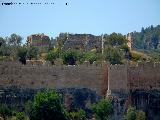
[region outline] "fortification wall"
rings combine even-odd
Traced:
[[[111,91],[120,91],[129,92],[129,90],[160,90],[160,65],[159,63],[145,62],[138,62],[136,66],[132,66],[127,63],[124,65],[110,65],[109,69],[108,67],[109,75],[108,77],[109,81],[109,87]]]
[[[129,67],[128,70],[128,80],[129,86],[131,90],[138,90],[136,89],[143,90],[160,90],[160,64],[158,63],[154,63],[149,62],[145,63],[138,63],[137,66],[133,67]]]
[[[160,90],[160,64],[154,63],[138,63],[137,66],[130,66],[129,64],[121,65],[110,65],[108,68],[108,64],[104,62],[102,63],[95,62],[93,65],[87,64],[85,64],[77,66],[69,66],[59,65],[55,66],[49,65],[21,65],[20,63],[10,62],[1,62],[0,65],[0,85],[3,86],[15,86],[27,88],[83,88],[88,88],[95,91],[99,94],[104,95],[108,87],[108,78],[109,80],[109,87],[111,91],[125,92],[129,92],[129,90]]]
[[[132,66],[127,63],[124,65],[109,65],[105,62],[100,63],[95,61],[92,66],[86,62],[85,64],[77,66],[73,66],[55,65],[53,66],[48,64],[44,65],[36,64],[38,65],[21,65],[20,63],[12,62],[0,62],[0,103],[5,102],[6,104],[23,106],[27,100],[33,99],[34,94],[39,90],[48,89],[55,89],[59,90],[63,94],[65,103],[68,109],[70,108],[71,102],[76,103],[76,107],[77,106],[88,109],[87,105],[98,100],[100,95],[105,95],[108,88],[108,82],[111,92],[115,99],[114,105],[117,106],[114,110],[121,115],[125,112],[128,106],[132,104],[136,106],[137,108],[145,111],[152,120],[156,116],[146,111],[154,112],[159,110],[160,106],[159,92],[160,90],[160,64],[156,63],[139,63],[135,66]],[[69,99],[73,98],[74,102]],[[159,113],[155,114],[159,117]]]
[[[109,81],[109,88],[111,91],[112,92],[122,92],[127,93],[129,88],[128,89],[127,83],[128,85],[128,81],[127,78],[128,80],[127,73],[127,64],[123,65],[110,65],[108,72],[109,70],[109,79],[108,77]]]
[[[107,64],[104,63],[103,65],[101,64],[87,65],[89,64],[77,66],[65,66],[61,65],[57,66],[37,65],[21,65],[20,63],[8,62],[0,63],[0,64],[0,86],[5,86],[7,87],[12,86],[16,86],[20,88],[29,88],[33,89],[50,88],[62,89],[65,88],[87,88],[97,92],[97,94],[101,95],[105,93],[107,88],[107,78],[108,72],[106,68],[107,68]]]

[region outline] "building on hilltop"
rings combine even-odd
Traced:
[[[51,42],[49,36],[42,34],[34,34],[27,37],[27,46],[30,47],[32,46],[37,47],[50,47]]]

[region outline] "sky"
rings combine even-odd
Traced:
[[[155,26],[160,24],[160,0],[0,0],[0,36],[4,37],[9,36],[13,33],[15,33],[20,35],[25,39],[22,41],[26,41],[26,37],[32,34],[40,33],[44,33],[49,36],[55,38],[58,34],[62,32],[77,33],[85,33],[97,35],[106,34],[104,33],[110,34],[114,32],[125,34],[135,31],[140,31],[142,27],[147,27],[151,25]],[[10,2],[17,3],[22,2],[26,4],[20,4],[7,6],[1,4],[5,2]],[[55,3],[51,4],[45,5],[46,1],[48,3]],[[31,3],[42,3],[38,4],[31,5]]]

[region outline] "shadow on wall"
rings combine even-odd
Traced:
[[[66,88],[62,89],[57,89],[57,93],[58,92],[63,95],[62,99],[65,105],[68,110],[80,109],[81,108],[89,112],[91,112],[90,107],[90,105],[98,101],[101,97],[96,94],[96,92],[86,88],[80,88],[82,89],[74,88]],[[41,89],[27,89],[19,88],[15,86],[7,87],[2,87],[1,85],[0,90],[0,103],[3,103],[11,107],[15,107],[20,109],[24,109],[25,103],[30,100],[33,100],[35,94],[40,91],[49,91],[54,89],[45,89],[47,88]]]
[[[136,90],[132,92],[131,91],[132,104],[136,106],[137,109],[145,111],[147,116],[148,120],[160,120],[160,91],[156,90],[148,90],[150,91],[142,90]]]

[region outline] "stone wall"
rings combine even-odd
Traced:
[[[128,81],[127,74],[127,66],[128,68],[127,64],[123,65],[110,65],[109,70],[109,79],[108,77],[109,81],[109,88],[111,91],[112,92],[122,92],[127,93],[129,88],[127,86],[128,82],[127,79]]]
[[[138,65],[133,66],[128,63],[127,63],[123,65],[110,65],[109,70],[109,77],[108,75],[110,90],[113,91],[124,91],[126,92],[132,90],[160,90],[160,65],[159,63],[143,62],[145,63],[140,62],[136,64]]]
[[[128,69],[128,78],[129,88],[132,90],[160,90],[160,64],[158,63],[154,63],[148,62],[144,63],[140,62],[136,65],[138,66],[131,67],[131,65]]]
[[[33,34],[35,35],[31,35],[27,37],[27,46],[28,46],[31,47],[29,46],[42,47],[49,47],[51,43],[49,36],[42,34]]]
[[[0,65],[0,85],[3,86],[12,86],[12,85],[20,87],[33,88],[88,88],[95,91],[99,94],[101,95],[105,95],[105,93],[108,88],[108,78],[109,80],[109,89],[112,91],[123,92],[127,93],[131,90],[160,90],[160,64],[156,63],[138,63],[137,66],[132,66],[127,63],[124,65],[109,65],[105,62],[100,63],[96,62],[95,61],[93,65],[87,64],[78,65],[74,66],[56,65],[53,66],[49,64],[26,65],[21,65],[20,63],[12,62],[1,62]]]
[[[89,34],[60,34],[58,38],[57,36],[57,40],[60,41],[58,42],[63,41],[64,44],[62,48],[63,50],[72,49],[79,49],[87,51],[89,51],[93,49],[97,49],[99,52],[101,49],[101,36],[96,36]]]
[[[123,115],[129,105],[133,104],[139,109],[146,111],[150,118],[154,118],[150,112],[158,111],[155,115],[160,118],[159,114],[160,102],[159,96],[160,88],[160,63],[139,63],[135,66],[129,65],[129,63],[122,65],[109,65],[105,62],[95,62],[91,65],[87,63],[77,66],[73,66],[55,65],[53,66],[49,64],[23,65],[17,62],[0,62],[0,92],[1,102],[7,102],[7,104],[11,103],[13,100],[16,105],[18,99],[18,105],[23,106],[24,102],[28,100],[28,99],[32,99],[34,94],[39,90],[48,89],[56,89],[65,94],[65,103],[71,104],[70,98],[74,98],[76,106],[82,104],[81,108],[86,108],[88,104],[97,100],[101,96],[105,95],[108,88],[108,84],[115,102],[115,106],[120,106],[115,108],[116,116]],[[78,99],[83,100],[77,102]],[[18,96],[14,99],[12,98]],[[70,105],[65,105],[68,107]],[[83,99],[81,99],[83,95]]]
[[[48,88],[54,88],[58,89],[67,88],[87,88],[97,92],[97,94],[102,95],[105,93],[107,81],[107,76],[108,72],[107,69],[107,65],[105,62],[103,65],[101,64],[87,65],[87,64],[76,66],[66,66],[62,65],[56,66],[48,65],[50,66],[44,65],[21,65],[20,63],[8,62],[3,62],[5,63],[0,63],[0,86],[16,86],[20,88],[29,88],[33,89]]]
[[[118,120],[120,118],[130,105],[136,106],[137,109],[145,111],[148,120],[159,120],[160,118],[160,73],[160,64],[158,63],[152,63],[150,62],[142,63],[143,62],[139,63],[135,66],[129,65],[129,62],[124,65],[110,65],[108,72],[109,72],[108,79],[109,87],[111,91],[111,95],[112,95],[115,101],[115,105],[119,107],[114,107],[114,112],[115,116],[118,116]],[[118,112],[121,111],[119,115]]]

